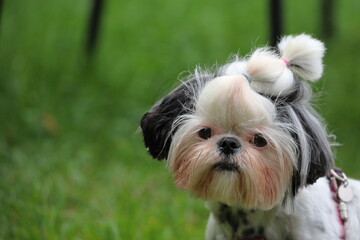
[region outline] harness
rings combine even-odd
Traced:
[[[337,207],[338,219],[339,223],[341,227],[341,239],[344,240],[346,239],[345,223],[348,219],[348,214],[347,203],[351,201],[353,197],[353,193],[350,187],[348,187],[349,183],[347,177],[343,171],[339,168],[333,168],[327,176],[329,180],[330,188],[332,193],[332,197],[333,199],[337,204],[336,209]]]

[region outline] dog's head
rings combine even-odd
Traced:
[[[307,35],[303,35],[283,37],[278,46],[278,53],[268,48],[257,49],[246,59],[238,58],[221,67],[214,73],[209,73],[199,70],[192,76],[154,105],[142,118],[141,125],[145,144],[150,154],[157,159],[168,159],[168,169],[172,172],[176,185],[203,199],[220,201],[230,205],[237,205],[247,208],[255,208],[268,209],[295,195],[299,188],[313,183],[320,177],[324,176],[333,165],[333,156],[324,126],[321,119],[310,105],[312,93],[310,88],[304,80],[316,81],[322,76],[322,59],[325,49],[323,43]]]

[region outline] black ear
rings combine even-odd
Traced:
[[[326,130],[321,118],[310,105],[297,104],[292,107],[298,116],[301,124],[306,134],[310,159],[308,172],[306,182],[306,184],[313,184],[319,178],[325,176],[334,165],[333,153],[331,147]],[[300,164],[305,164],[301,161],[299,161]],[[301,166],[298,168],[301,169]]]
[[[168,94],[164,98],[160,100],[146,113],[143,116],[140,124],[144,139],[144,143],[152,157],[159,160],[167,158],[173,134],[177,131],[173,128],[174,122],[182,115],[190,113],[194,107],[194,103],[198,89],[204,83],[205,79],[204,77],[195,77],[183,83]]]
[[[298,161],[298,165],[293,175],[292,189],[294,195],[300,187],[312,184],[319,178],[325,176],[334,165],[333,154],[326,129],[322,119],[313,108],[309,102],[312,95],[310,86],[305,83],[296,80],[293,92],[282,98],[272,99],[276,105],[280,121],[291,127],[289,130],[297,143]]]

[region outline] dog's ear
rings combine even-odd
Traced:
[[[314,183],[319,178],[325,176],[334,165],[333,153],[331,147],[331,143],[324,124],[321,117],[316,112],[309,103],[305,102],[300,103],[296,102],[290,105],[286,104],[280,107],[279,106],[283,121],[291,125],[291,131],[294,138],[296,140],[298,152],[298,165],[293,177],[293,193],[296,193],[299,188]]]
[[[304,168],[300,166],[300,174],[306,177],[306,184],[312,184],[319,178],[325,176],[334,165],[334,161],[333,154],[330,143],[328,134],[322,119],[315,111],[310,105],[297,104],[292,107],[297,115],[304,132],[300,134],[302,134],[307,144],[301,141],[299,142],[304,146],[300,146],[301,150],[301,155],[306,155],[301,157],[300,164],[307,164],[307,175]]]
[[[173,123],[182,115],[191,113],[193,111],[195,98],[198,90],[206,78],[206,76],[196,76],[184,82],[165,96],[165,97],[160,100],[147,112],[142,117],[140,125],[143,134],[144,144],[153,158],[160,160],[167,158],[173,135],[176,131],[178,126]]]

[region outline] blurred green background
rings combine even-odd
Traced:
[[[1,14],[0,29],[0,239],[203,239],[208,213],[202,202],[175,188],[163,162],[152,160],[143,147],[141,134],[137,133],[139,120],[144,112],[169,89],[175,85],[180,73],[193,70],[196,65],[208,66],[224,63],[232,53],[246,54],[257,46],[268,44],[268,1],[234,0],[213,1],[197,0],[156,0],[106,1],[97,50],[92,59],[87,58],[85,52],[85,38],[90,5],[90,0],[34,1],[5,0]],[[317,102],[318,107],[341,146],[336,147],[337,163],[350,176],[360,178],[360,101],[360,2],[355,0],[335,2],[335,35],[326,41],[325,74],[315,88],[319,96]],[[284,2],[285,34],[307,32],[321,39],[320,2],[311,0]]]

